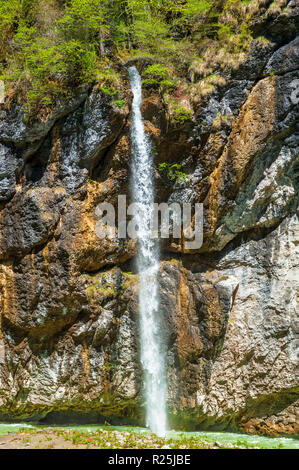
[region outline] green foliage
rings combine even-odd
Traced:
[[[104,63],[98,63],[98,66],[95,78],[98,82],[100,86],[100,90],[104,93],[112,97],[116,95],[120,92],[121,81],[122,81],[121,77],[112,67],[108,66]]]
[[[143,74],[143,85],[166,95],[178,90],[183,82],[187,84],[186,77],[196,62],[194,74],[199,80],[224,68],[225,62],[237,68],[244,54],[248,50],[252,35],[250,29],[251,19],[258,11],[258,3],[247,0],[227,0],[223,3],[210,0],[56,0],[0,0],[0,75],[7,82],[10,95],[21,94],[28,115],[36,115],[40,109],[52,109],[59,96],[69,96],[79,86],[98,82],[100,90],[114,98],[121,88],[122,79],[116,71],[115,64],[137,57],[151,57],[156,63],[147,67]],[[191,118],[191,111],[179,105],[173,108],[173,118],[175,122],[183,122]],[[123,107],[122,95],[114,100],[116,106]],[[205,44],[212,44],[212,49]]]
[[[105,4],[100,0],[71,0],[69,4],[66,4],[65,13],[59,21],[59,23],[66,37],[75,38],[80,41],[83,42],[93,41],[95,35],[103,24],[105,20]]]
[[[169,90],[175,88],[175,84],[170,78],[171,73],[168,68],[160,64],[155,64],[147,67],[143,74],[146,78],[143,79],[144,86],[150,88],[155,89],[159,89],[163,91]]]
[[[116,106],[120,108],[124,108],[126,103],[126,101],[124,100],[115,100],[114,102]]]
[[[105,369],[103,370],[109,371],[113,369],[114,367],[113,365],[109,364],[110,363],[106,361],[103,367]]]
[[[37,2],[33,0],[20,1],[14,0],[15,8],[14,14],[9,11],[7,0],[0,0],[0,11],[3,15],[1,21],[2,29],[14,26],[13,45],[13,53],[8,59],[8,64],[1,75],[9,83],[22,83],[22,93],[26,95],[24,108],[28,116],[36,114],[39,108],[53,107],[58,95],[68,95],[74,87],[91,82],[96,78],[99,51],[98,38],[101,28],[104,28],[103,0],[72,0],[65,6],[65,10],[58,17],[53,32],[49,37],[46,31],[39,31],[38,23],[33,21],[33,13],[36,9]],[[30,23],[28,20],[30,11]]]
[[[170,73],[170,71],[164,66],[160,64],[155,64],[149,66],[145,69],[144,74],[152,77],[158,80],[162,80],[168,78]]]
[[[117,91],[112,89],[113,88],[102,86],[100,88],[101,91],[109,96],[111,96],[111,97],[117,94]]]
[[[94,46],[92,44],[86,45],[76,39],[72,39],[64,43],[64,46],[60,53],[61,60],[59,64],[60,70],[65,76],[70,84],[79,84],[83,82],[88,82],[93,80],[94,76],[94,72],[97,65],[97,57]]]
[[[0,5],[0,26],[2,34],[7,32],[7,30],[12,29],[16,21],[18,21],[23,15],[22,3],[21,0],[1,0]]]
[[[145,19],[140,19],[135,22],[132,29],[136,43],[139,47],[146,46],[147,49],[156,51],[163,42],[167,37],[169,32],[169,28],[167,24],[163,22],[160,18],[155,18],[154,21],[150,16],[147,22]]]
[[[177,104],[179,105],[175,105],[172,110],[173,116],[174,121],[180,123],[190,119],[192,115],[192,112],[188,109],[183,106],[183,105]]]
[[[159,164],[159,172],[162,174],[166,174],[167,178],[172,182],[182,182],[186,181],[186,175],[185,173],[181,171],[181,165],[177,163],[173,164],[167,163],[168,162],[164,162]]]
[[[244,10],[243,5],[247,5],[251,2],[236,0],[227,0],[224,5],[223,10],[223,15],[220,19],[218,31],[218,39],[221,41],[228,41],[232,38],[233,46],[233,51],[236,53],[242,50],[246,50],[251,39],[250,20],[250,15],[246,14],[246,10]]]
[[[192,17],[208,11],[211,7],[212,6],[212,2],[211,1],[201,0],[188,0],[184,6],[182,7],[184,12],[184,16],[187,17]]]
[[[144,70],[144,74],[147,78],[143,79],[143,84],[145,87],[152,88],[159,88],[160,84],[164,77],[166,78],[168,75],[167,71],[165,74],[166,69],[165,67],[158,65],[147,67],[145,71]]]

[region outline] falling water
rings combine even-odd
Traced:
[[[157,277],[159,269],[159,248],[157,240],[151,238],[150,223],[152,215],[154,198],[153,167],[151,143],[145,131],[141,113],[142,93],[141,78],[136,67],[129,67],[129,74],[133,95],[131,132],[132,152],[132,194],[134,202],[142,204],[142,210],[136,216],[138,229],[137,233],[138,245],[137,265],[139,276],[140,339],[141,343],[141,359],[145,380],[145,391],[147,426],[155,433],[160,436],[164,436],[166,429],[166,385],[164,351],[160,325],[158,284]]]

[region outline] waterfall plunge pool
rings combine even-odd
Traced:
[[[167,431],[165,438],[168,439],[182,440],[191,438],[213,444],[217,442],[222,445],[227,444],[250,448],[269,449],[299,449],[299,440],[291,437],[267,437],[255,435],[251,435],[225,432],[207,432],[209,431],[195,432]],[[143,435],[149,435],[150,431],[146,428],[125,426],[82,425],[56,425],[47,426],[28,423],[16,423],[12,424],[4,423],[0,423],[0,436],[6,435],[12,433],[17,433],[21,430],[38,430],[55,429],[70,430],[86,432],[91,431],[91,432],[104,430],[113,431],[126,432]]]

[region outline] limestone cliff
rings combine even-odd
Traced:
[[[172,122],[159,95],[145,91],[143,110],[147,130],[155,145],[157,201],[204,202],[204,245],[197,253],[186,253],[177,240],[167,241],[163,247],[160,277],[162,315],[167,348],[169,420],[172,426],[189,428],[240,429],[250,432],[298,434],[298,355],[299,318],[296,314],[296,296],[298,292],[298,174],[298,41],[288,25],[297,21],[298,13],[291,4],[292,19],[278,18],[272,24],[256,24],[257,31],[264,28],[273,39],[264,44],[254,41],[246,62],[226,75],[226,82],[198,102],[194,116],[182,123]],[[79,91],[71,102],[58,106],[50,118],[25,124],[20,106],[0,107],[0,420],[86,420],[142,423],[143,414],[141,373],[139,363],[137,290],[138,286],[134,265],[135,245],[132,240],[113,242],[101,240],[95,234],[95,207],[102,201],[116,202],[118,194],[129,194],[130,160],[130,92],[126,107],[120,108],[96,88]],[[158,163],[179,161],[187,176],[186,181],[167,183],[158,170]]]

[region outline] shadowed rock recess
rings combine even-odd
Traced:
[[[254,43],[246,63],[227,74],[225,86],[217,87],[201,101],[193,117],[180,123],[170,121],[158,94],[144,90],[143,113],[146,127],[155,148],[155,182],[158,202],[204,202],[204,245],[196,252],[185,252],[179,240],[165,240],[162,248],[159,278],[163,329],[167,352],[169,425],[178,429],[240,429],[247,432],[275,434],[298,434],[298,364],[299,320],[296,316],[296,295],[298,287],[298,157],[298,107],[293,82],[298,78],[298,40],[285,22],[278,21],[267,28],[269,36],[278,38],[262,49]],[[135,270],[136,247],[133,240],[100,240],[95,233],[95,208],[102,200],[115,203],[119,194],[130,196],[130,92],[127,105],[121,109],[106,95],[95,88],[81,91],[66,105],[61,104],[48,120],[25,125],[21,109],[16,105],[0,110],[0,418],[11,421],[136,423],[143,424],[142,376],[139,359],[137,276]],[[158,170],[159,162],[180,162],[187,180],[168,184]]]

